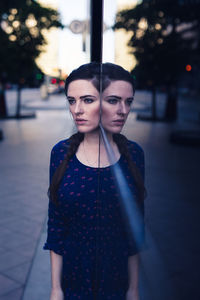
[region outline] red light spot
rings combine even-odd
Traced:
[[[190,72],[192,69],[191,65],[187,64],[189,65],[186,65],[186,71]]]
[[[60,86],[63,87],[64,87],[65,83],[62,79],[60,82]]]
[[[52,78],[51,81],[52,84],[56,84],[57,81],[56,78]]]

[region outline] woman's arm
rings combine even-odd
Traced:
[[[139,279],[139,254],[136,254],[132,256],[129,256],[128,261],[128,266],[129,282],[129,286],[126,297],[126,300],[139,300],[139,285],[138,287]]]
[[[51,293],[50,300],[63,300],[64,298],[63,292],[61,286],[61,278],[63,262],[63,258],[62,256],[57,254],[53,251],[51,249],[50,253],[51,267]]]

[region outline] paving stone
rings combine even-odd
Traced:
[[[16,253],[18,253],[31,260],[31,258],[33,258],[35,253],[37,242],[34,238],[32,242],[25,243],[27,244],[23,244],[15,248]]]
[[[0,275],[0,297],[1,297],[10,291],[15,289],[21,286],[20,285],[20,284],[11,279],[6,276],[3,276],[1,273]]]
[[[20,254],[14,250],[11,250],[7,251],[0,256],[0,272],[7,270],[13,267],[14,268],[19,265],[25,263],[29,261],[29,259],[23,255]]]
[[[26,280],[28,273],[30,269],[31,263],[31,261],[25,263],[13,268],[11,268],[7,270],[2,272],[2,274],[15,281],[16,282],[21,283],[19,284],[24,284],[24,283]]]
[[[21,300],[21,298],[23,294],[23,288],[24,287],[20,288],[14,290],[10,292],[5,295],[3,295],[1,296],[1,300]]]

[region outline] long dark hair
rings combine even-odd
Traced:
[[[130,73],[124,69],[120,66],[111,63],[107,63],[101,64],[94,62],[91,63],[85,64],[74,70],[67,78],[65,84],[65,93],[67,97],[67,94],[69,85],[72,81],[82,79],[91,81],[98,91],[100,91],[100,86],[102,87],[102,91],[109,85],[111,81],[120,80],[126,81],[131,84],[133,89],[133,94],[135,91],[135,85],[134,80]],[[84,134],[79,132],[78,132],[69,138],[69,145],[65,154],[64,160],[60,164],[56,170],[52,178],[48,193],[50,200],[57,204],[58,203],[57,196],[57,191],[59,187],[61,181],[68,167],[69,162],[76,152],[80,144],[84,138]],[[130,171],[136,184],[138,192],[138,199],[141,203],[144,199],[146,191],[145,189],[143,180],[139,170],[136,165],[133,161],[130,152],[129,152],[127,140],[125,136],[121,134],[113,134],[113,141],[117,144],[120,154],[124,156],[129,166]]]

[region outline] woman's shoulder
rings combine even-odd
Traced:
[[[131,152],[136,154],[137,153],[143,154],[144,152],[143,148],[136,142],[131,140],[127,140],[127,144],[129,149]]]
[[[141,173],[143,179],[144,181],[145,174],[144,170],[145,166],[145,159],[144,152],[142,148],[137,142],[128,140],[128,148],[130,152],[132,159],[136,165],[139,169]]]
[[[54,154],[66,151],[69,146],[69,139],[66,139],[62,140],[58,142],[52,147],[51,152],[53,154]]]

